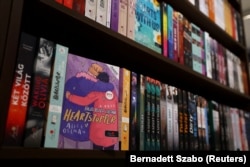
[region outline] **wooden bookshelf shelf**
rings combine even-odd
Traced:
[[[3,143],[3,137],[6,120],[12,82],[12,78],[14,71],[19,35],[21,31],[27,32],[35,36],[44,37],[58,43],[69,47],[69,52],[130,69],[131,70],[154,78],[166,83],[192,92],[205,97],[209,100],[214,100],[220,103],[243,109],[250,110],[250,98],[249,94],[243,94],[204,76],[159,54],[144,46],[123,36],[100,24],[83,16],[78,13],[63,6],[51,0],[11,0],[12,4],[12,10],[9,16],[8,31],[5,39],[0,39],[0,42],[6,41],[6,43],[0,43],[0,47],[5,46],[4,52],[0,51],[0,63],[2,64],[0,76],[0,89],[1,91],[0,102],[3,112],[0,112],[0,143]],[[27,159],[31,158],[38,159],[82,159],[86,158],[103,159],[124,159],[127,152],[119,151],[115,151],[109,152],[105,151],[83,150],[50,149],[40,148],[28,148],[18,147],[12,148],[0,146],[0,159]],[[244,45],[236,41],[186,0],[164,0],[185,15],[191,21],[207,32],[220,43],[238,56],[243,60],[247,60],[246,55],[246,49]]]

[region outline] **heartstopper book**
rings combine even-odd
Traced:
[[[59,143],[58,147],[68,149],[84,149],[107,150],[119,150],[118,129],[118,101],[119,71],[119,67],[90,59],[76,55],[70,54],[68,56],[65,81],[64,100],[61,121]]]

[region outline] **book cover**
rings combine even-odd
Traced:
[[[96,22],[97,22],[105,26],[106,26],[107,22],[107,7],[108,3],[107,5],[108,1],[106,0],[97,0],[96,15]]]
[[[54,42],[44,38],[40,38],[39,43],[37,54],[34,64],[33,79],[32,83],[31,96],[29,103],[28,112],[26,120],[26,126],[25,130],[24,143],[23,142],[24,147],[39,147],[43,146],[43,142],[44,128],[46,124],[46,113],[48,109],[49,100],[51,84],[51,74],[53,66],[53,63],[55,55],[55,46]]]
[[[120,1],[119,4],[119,11],[118,26],[118,33],[123,34],[121,35],[127,36],[127,25],[128,9],[128,0],[118,0]]]
[[[62,111],[60,130],[59,143],[58,148],[71,149],[83,149],[106,150],[119,150],[119,138],[118,134],[119,122],[118,99],[119,93],[119,67],[109,64],[72,54],[69,54],[67,62],[65,83],[64,96],[64,101]]]
[[[135,32],[135,41],[157,52],[158,53],[162,53],[161,38],[161,19],[160,4],[158,1],[154,0],[146,0],[148,1],[142,0],[137,0],[136,3],[136,9],[135,13],[136,17]]]
[[[50,94],[48,111],[46,120],[47,120],[46,124],[44,148],[57,148],[58,146],[59,132],[61,117],[63,101],[63,96],[65,80],[66,67],[67,59],[69,48],[65,46],[58,44],[56,44],[55,58],[53,67],[53,71],[51,81],[51,89]]]
[[[85,16],[93,20],[96,20],[96,16],[97,4],[97,0],[85,0]]]
[[[130,94],[131,84],[130,86],[131,80],[131,71],[125,68],[120,68],[120,73],[119,78],[120,76],[119,83],[119,95],[120,115],[119,119],[120,117],[120,134],[119,132],[120,140],[120,150],[129,150],[130,137],[129,132],[130,134],[130,104],[131,106],[130,99]]]
[[[13,77],[13,81],[11,93],[10,98],[9,107],[6,121],[5,134],[3,141],[3,145],[10,146],[21,146],[24,133],[26,117],[27,113],[28,105],[28,100],[30,97],[30,89],[32,82],[33,65],[36,52],[36,48],[37,44],[36,42],[37,38],[33,36],[22,31],[20,38],[17,58],[15,68],[15,72]]]

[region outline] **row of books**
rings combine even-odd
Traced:
[[[227,106],[208,100],[192,93],[161,82],[150,77],[139,74],[128,69],[87,58],[82,55],[70,54],[70,48],[41,37],[35,37],[22,31],[20,41],[15,72],[5,129],[4,146],[44,147],[48,148],[102,150],[219,150],[248,150],[250,140],[249,113],[245,111]],[[223,141],[228,141],[226,145],[222,147]]]
[[[108,27],[117,32],[141,44],[150,48],[168,58],[172,60],[188,67],[192,70],[238,91],[242,93],[247,93],[248,91],[246,64],[240,60],[240,58],[222,45],[207,32],[203,30],[189,20],[180,12],[175,9],[164,1],[158,2],[159,1],[133,0],[117,0],[107,1],[97,0],[92,2],[92,4],[88,1],[71,0],[71,5],[68,5],[69,0],[65,0],[64,5],[74,10],[79,11],[75,4],[75,3],[83,5],[85,9],[84,15],[89,18],[103,25]],[[97,19],[102,18],[102,22]],[[93,13],[91,16],[89,12]],[[101,13],[97,11],[103,11]]]
[[[188,1],[192,4],[205,15],[208,17],[222,29],[228,33],[231,37],[243,44],[245,44],[244,43],[243,26],[242,18],[240,12],[241,11],[238,11],[230,4],[228,0],[206,0],[202,1],[196,0],[190,0]]]
[[[163,20],[163,26],[166,30],[162,32],[164,37],[163,44],[163,55],[167,57],[172,60],[184,65],[197,72],[207,77],[217,81],[222,84],[234,89],[242,93],[247,93],[248,88],[247,81],[247,75],[244,62],[241,61],[236,55],[226,48],[207,33],[190,21],[182,14],[169,5],[163,2],[163,14],[167,19]],[[173,18],[172,20],[169,18]]]

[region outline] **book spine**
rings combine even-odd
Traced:
[[[178,94],[178,113],[179,129],[179,150],[182,151],[184,150],[184,125],[183,118],[184,120],[183,111],[182,90],[179,88],[177,88]]]
[[[155,92],[156,98],[155,96],[156,102],[156,136],[155,134],[156,139],[155,150],[159,151],[160,149],[161,151],[161,118],[160,103],[160,94],[161,96],[160,87],[160,82],[157,80],[156,79],[155,86]]]
[[[130,141],[129,143],[130,147],[129,150],[138,150],[138,145],[137,121],[138,116],[137,115],[137,96],[137,73],[133,72],[131,72],[130,89],[127,89],[131,91],[130,100],[131,105],[130,106],[130,121],[131,119],[130,126],[130,133],[129,137]]]
[[[22,32],[21,35],[19,44],[18,55],[16,62],[16,64],[12,87],[7,118],[6,123],[4,140],[3,141],[3,145],[10,146],[21,146],[24,133],[25,123],[27,113],[28,105],[28,100],[30,96],[30,88],[32,83],[33,64],[35,56],[36,46],[36,37],[26,33]]]
[[[106,26],[107,22],[107,5],[108,1],[106,0],[97,0],[96,15],[96,22],[101,24],[102,25]]]
[[[107,17],[106,21],[106,25],[109,29],[111,25],[111,18],[112,4],[112,0],[107,0],[107,6],[106,19]]]
[[[47,115],[47,119],[45,135],[45,140],[44,147],[47,148],[57,148],[58,146],[59,137],[60,125],[62,109],[64,94],[63,96],[64,88],[66,71],[66,67],[68,52],[69,48],[65,46],[58,44],[56,44],[56,50],[52,76],[51,87],[48,113]]]
[[[151,94],[150,99],[151,103],[150,112],[150,117],[151,115],[150,119],[151,123],[149,124],[151,125],[150,128],[151,132],[150,139],[150,150],[153,151],[155,150],[156,136],[156,101],[155,92],[156,94],[155,89],[155,79],[150,78],[150,83],[151,91],[150,89]]]
[[[172,86],[168,85],[167,86],[167,91],[166,89],[167,93],[167,147],[168,151],[172,151],[173,149],[173,142],[174,144],[173,138],[174,136],[173,120],[173,101]]]
[[[97,0],[86,0],[85,5],[85,16],[93,20],[96,20],[97,3]]]
[[[178,28],[179,24],[178,23],[178,10],[177,12],[174,8],[173,11],[173,56],[174,54],[173,59],[176,62],[178,62],[178,55],[179,57],[178,49],[179,51],[178,47],[179,49],[178,41],[178,37],[179,33]]]
[[[135,22],[136,24],[135,17],[135,10],[136,0],[128,0],[128,8],[127,15],[128,13],[127,18],[127,37],[133,40],[134,40],[135,36],[134,37],[135,33]]]
[[[129,134],[130,132],[130,111],[129,113],[130,105],[131,104],[129,98],[130,100],[130,85],[131,73],[128,69],[124,68],[120,68],[120,87],[119,85],[120,93],[119,95],[121,98],[120,102],[121,106],[120,111],[121,119],[120,124],[121,122],[120,133],[120,142],[121,140],[120,146],[120,150],[129,150],[130,140]]]
[[[85,13],[85,0],[73,0],[73,10],[74,10],[81,14],[82,15],[86,14]]]
[[[171,5],[167,5],[167,12],[168,20],[167,18],[168,24],[167,22],[168,34],[167,32],[168,36],[167,35],[168,42],[168,58],[172,60],[174,60],[174,42],[173,27],[173,10],[174,10],[172,6]]]
[[[184,65],[184,50],[183,35],[183,14],[179,12],[178,15],[178,62],[183,65]]]
[[[140,83],[139,84],[139,92],[140,90],[139,97],[139,106],[140,104],[139,109],[140,107],[139,112],[139,127],[140,125],[139,130],[139,149],[140,151],[144,151],[145,141],[145,78],[141,73],[139,76],[138,74],[138,79]]]
[[[184,131],[183,132],[184,148],[185,150],[189,150],[189,142],[188,138],[189,128],[189,121],[188,106],[187,91],[184,90],[182,91],[183,95],[182,93],[183,101],[182,99],[183,103],[183,127]]]
[[[167,11],[168,7],[167,9],[168,4],[167,6],[166,2],[163,1],[161,4],[161,8],[162,14],[161,12],[162,18],[162,53],[164,57],[167,57],[168,55],[168,18],[167,13],[168,13]]]
[[[52,65],[54,60],[54,50],[55,46],[53,42],[48,40],[44,38],[40,38],[39,45],[39,49],[37,53],[37,56],[35,60],[34,69],[34,74],[31,93],[31,97],[29,101],[28,116],[27,114],[24,142],[24,147],[39,147],[43,144],[42,141],[43,137],[44,129],[46,121],[45,115],[48,108],[51,78]]]
[[[118,28],[119,16],[119,6],[120,0],[112,0],[111,9],[111,29],[116,32],[118,32]]]
[[[127,24],[128,8],[128,0],[120,0],[119,5],[119,12],[118,27],[118,33],[123,34],[121,35],[127,36]]]
[[[166,84],[162,82],[160,84],[160,117],[161,123],[160,121],[161,125],[161,150],[163,151],[167,150],[167,133],[165,132],[167,132],[166,128],[167,130],[167,109],[166,96],[167,98],[166,93]]]
[[[151,93],[150,78],[146,76],[145,83],[145,115],[144,113],[145,119],[144,118],[145,133],[144,131],[145,135],[144,142],[145,143],[144,150],[146,151],[150,150],[151,142],[150,144],[151,128],[151,115],[150,111],[151,107]]]
[[[173,149],[174,151],[178,151],[179,149],[179,130],[178,115],[178,92],[176,87],[173,87]]]

